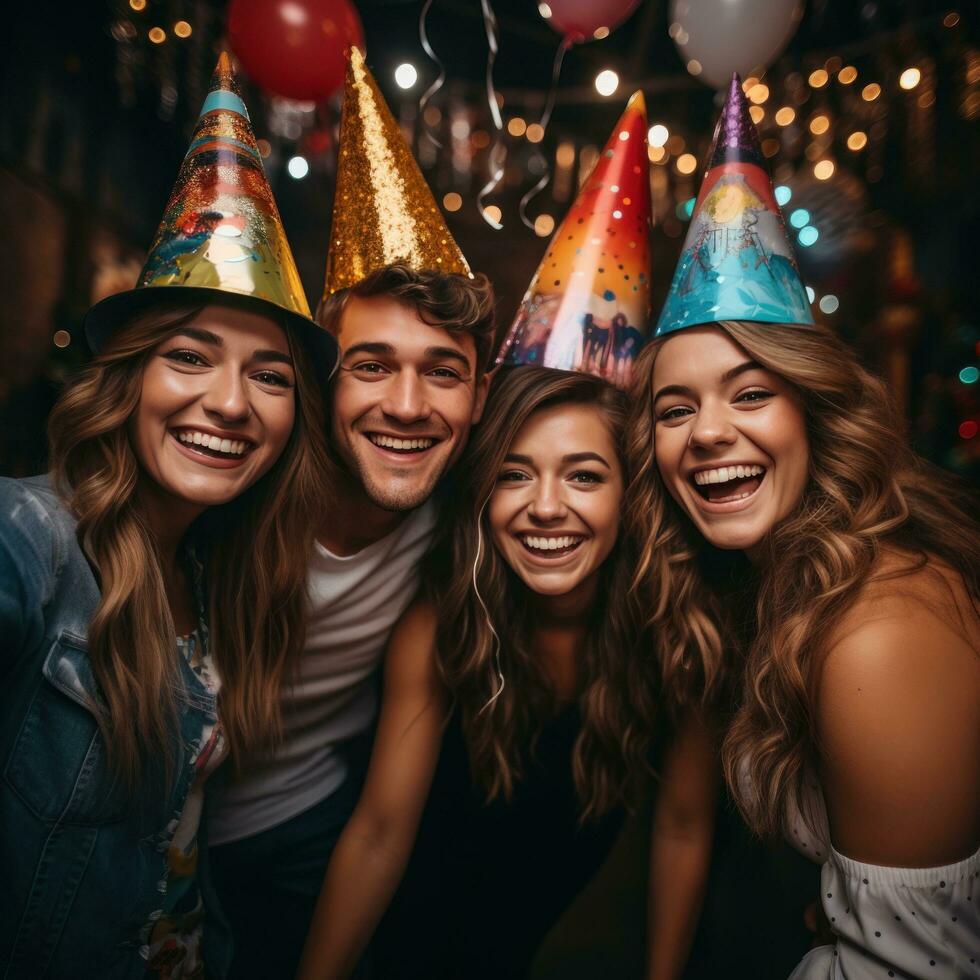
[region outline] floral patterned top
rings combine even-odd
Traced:
[[[204,977],[202,943],[205,912],[197,880],[198,851],[197,842],[204,800],[204,783],[225,757],[228,751],[219,721],[203,730],[201,739],[188,763],[193,769],[191,786],[183,806],[158,836],[156,842],[158,850],[166,856],[166,872],[158,884],[162,905],[142,928],[140,953],[147,960],[147,977],[156,980],[185,980]],[[189,635],[176,638],[178,650],[208,693],[217,697],[221,681],[208,650],[208,632],[201,608],[200,627]],[[194,565],[195,590],[200,599],[200,566]]]

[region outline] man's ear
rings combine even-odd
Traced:
[[[471,424],[477,424],[480,420],[484,410],[490,387],[500,365],[496,365],[491,369],[485,372],[476,383],[473,412],[471,418]]]

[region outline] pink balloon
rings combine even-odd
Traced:
[[[593,39],[597,31],[602,28],[612,31],[634,12],[641,0],[546,0],[551,12],[548,23],[560,34],[569,41],[579,43]]]

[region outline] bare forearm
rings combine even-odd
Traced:
[[[651,844],[648,923],[648,980],[677,980],[685,966],[702,904],[711,852],[711,828],[704,828],[695,833],[675,834],[655,832]]]
[[[397,840],[382,840],[359,829],[353,817],[340,840],[331,860],[316,907],[296,980],[340,980],[350,975],[385,911],[398,885],[411,852],[412,838],[401,834]]]

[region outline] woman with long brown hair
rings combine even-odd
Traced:
[[[137,289],[110,297],[89,311],[85,330],[96,356],[65,390],[49,418],[50,472],[46,477],[0,481],[0,632],[3,636],[3,690],[0,696],[0,859],[4,880],[0,905],[0,968],[6,977],[188,977],[225,975],[228,948],[217,920],[205,922],[206,884],[198,878],[198,838],[205,780],[225,756],[234,764],[277,742],[279,692],[302,645],[307,557],[325,470],[321,377],[336,357],[334,343],[310,318],[269,189],[260,200],[231,192],[251,132],[223,57],[198,127],[217,131],[203,152],[191,151]],[[216,194],[207,233],[180,220],[182,187],[190,180]],[[245,248],[254,249],[247,268],[239,261]],[[236,268],[230,280],[224,273],[229,254]],[[237,140],[224,146],[232,122]]]
[[[629,587],[635,555],[619,524],[626,474],[621,453],[626,397],[600,378],[526,365],[508,370],[493,385],[483,419],[463,458],[444,550],[433,558],[430,595],[411,608],[397,627],[387,654],[385,683],[401,693],[386,700],[365,788],[329,868],[300,973],[303,978],[348,976],[396,887],[409,856],[440,752],[464,755],[475,795],[454,811],[453,837],[468,855],[466,874],[452,861],[439,906],[450,918],[434,913],[426,976],[523,977],[544,934],[601,863],[650,772],[651,742],[660,704]],[[692,935],[710,848],[714,786],[710,739],[695,715],[684,720],[660,767],[662,784],[653,837],[650,977],[678,976]]]
[[[741,695],[722,750],[729,785],[749,824],[761,834],[782,834],[823,867],[821,900],[832,940],[809,953],[792,976],[805,977],[978,976],[980,804],[978,707],[980,703],[980,536],[973,503],[949,480],[911,452],[885,386],[861,367],[852,352],[827,329],[811,322],[785,239],[759,253],[786,275],[770,278],[745,239],[735,265],[731,248],[703,244],[731,241],[718,216],[700,208],[712,195],[735,194],[760,162],[739,86],[734,85],[723,120],[742,120],[731,140],[718,139],[658,337],[640,354],[629,443],[636,470],[630,510],[642,542],[638,579],[655,612],[649,623],[669,676],[709,676],[715,665],[731,659],[742,673]],[[745,563],[713,578],[707,570],[722,552],[741,553]],[[779,212],[753,204],[750,227],[761,228]]]

